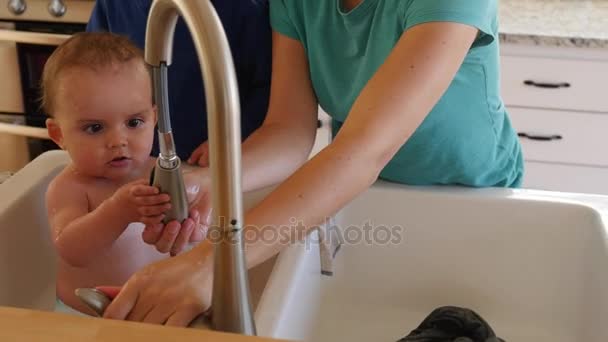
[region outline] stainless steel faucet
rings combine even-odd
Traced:
[[[204,81],[208,120],[210,170],[213,179],[211,193],[214,215],[213,227],[221,238],[214,242],[214,258],[212,316],[212,328],[216,330],[251,335],[255,335],[256,331],[250,302],[247,269],[244,256],[242,195],[241,186],[241,162],[240,109],[238,89],[232,56],[222,24],[209,0],[154,0],[149,13],[146,32],[145,60],[152,68],[156,98],[167,98],[166,68],[171,64],[174,31],[178,17],[182,17],[190,31],[200,63]],[[159,124],[163,119],[168,124],[168,103],[158,104],[159,116]],[[161,135],[161,151],[165,142],[172,144],[172,138],[165,141]]]

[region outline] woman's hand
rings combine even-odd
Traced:
[[[195,318],[210,308],[211,304],[213,259],[211,244],[205,244],[178,256],[148,265],[130,278],[105,311],[104,318],[117,319],[175,326],[186,326]]]
[[[211,208],[210,185],[210,177],[208,168],[198,167],[193,167],[185,165],[182,169],[183,176],[189,208],[197,208],[204,218],[203,223],[206,222],[206,218],[210,213]]]
[[[172,221],[165,225],[158,223],[147,225],[142,233],[142,239],[147,243],[155,246],[158,251],[162,253],[169,253],[173,256],[177,255],[186,250],[191,243],[196,244],[204,240],[207,234],[208,225],[201,224],[199,212],[195,209],[191,209],[188,218],[180,224],[178,221]]]
[[[183,175],[190,211],[190,216],[181,224],[176,221],[170,222],[166,225],[159,223],[147,225],[142,235],[143,240],[147,243],[155,246],[158,251],[164,253],[170,252],[172,257],[184,251],[187,247],[188,243],[198,243],[206,237],[206,233],[210,224],[211,216],[211,202],[208,189],[209,188],[208,169],[197,167],[184,167],[183,169]]]

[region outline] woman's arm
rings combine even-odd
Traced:
[[[299,42],[273,33],[273,66],[269,110],[263,125],[250,136],[242,145],[243,191],[248,191],[279,183],[290,175],[307,160],[312,149],[316,135],[318,114],[318,104],[312,88],[307,60],[304,49]]]
[[[243,178],[242,185],[244,193],[250,191],[279,183],[290,175],[307,160],[312,149],[316,135],[318,112],[318,103],[313,91],[308,69],[308,64],[304,49],[299,42],[273,33],[273,47],[271,87],[268,112],[262,125],[247,138],[242,146],[242,172]],[[201,189],[208,189],[210,181],[210,172],[205,166],[196,171],[201,180]],[[193,159],[208,159],[208,145],[203,143]],[[208,166],[208,160],[203,160],[199,165]]]
[[[265,123],[267,131],[248,141],[246,161],[251,182],[264,183],[288,174],[290,170],[298,169],[258,205],[247,213],[245,219],[247,230],[293,224],[292,217],[309,227],[320,224],[371,185],[376,179],[380,171],[415,130],[447,88],[461,64],[477,33],[476,29],[464,25],[449,23],[429,23],[413,27],[404,34],[389,57],[360,94],[340,132],[333,143],[301,167],[312,145],[313,130],[300,130],[281,119],[282,114],[297,120],[303,109],[313,107],[312,96],[297,96],[296,91],[311,91],[302,81],[304,72],[298,67],[295,71],[286,63],[293,61],[299,67],[306,58],[301,43],[275,33],[275,54],[270,115]],[[210,306],[213,260],[213,246],[207,239],[188,253],[150,265],[131,278],[107,310],[104,317],[180,326],[184,326]],[[246,258],[249,267],[255,266],[280,251],[285,246],[247,240]],[[302,133],[293,146],[274,146],[271,153],[260,148],[270,142],[285,142]],[[254,164],[274,160],[286,163],[271,176],[264,174],[276,166]],[[298,156],[276,156],[277,151],[297,151]],[[287,112],[277,112],[278,108],[293,108]],[[308,124],[314,127],[314,116]],[[274,130],[276,137],[269,135]],[[263,178],[255,181],[254,176]],[[286,131],[278,128],[295,130]]]
[[[293,224],[293,219],[307,227],[319,225],[375,182],[379,173],[417,128],[446,90],[463,61],[477,34],[477,29],[457,23],[438,22],[418,25],[404,33],[391,54],[365,87],[355,102],[345,122],[335,140],[279,186],[257,206],[248,212],[245,219],[248,229],[273,226],[278,227]],[[257,240],[247,246],[247,258],[250,268],[278,253],[282,247],[279,243],[272,245]],[[288,37],[278,37],[278,48],[284,48],[279,53],[291,55],[299,53]],[[279,79],[288,75],[275,75]]]

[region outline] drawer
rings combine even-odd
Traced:
[[[520,108],[507,108],[514,128],[519,133],[525,160],[573,164],[592,166],[608,166],[608,114],[600,114]]]
[[[585,60],[542,58],[537,57],[501,56],[501,78],[502,96],[507,106],[518,106],[589,111],[608,112],[608,98],[606,94],[606,75],[608,75],[608,62]]]
[[[525,167],[526,168],[522,188],[554,191],[608,195],[608,168],[602,168],[578,166],[553,164],[537,162],[526,162]]]

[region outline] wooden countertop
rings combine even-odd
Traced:
[[[179,328],[139,323],[112,320],[90,317],[82,317],[63,314],[4,307],[0,307],[0,341],[21,342],[77,342],[84,341],[99,342],[103,341],[158,342],[178,341],[191,342],[211,341],[232,342],[271,342],[279,340],[187,328]]]

